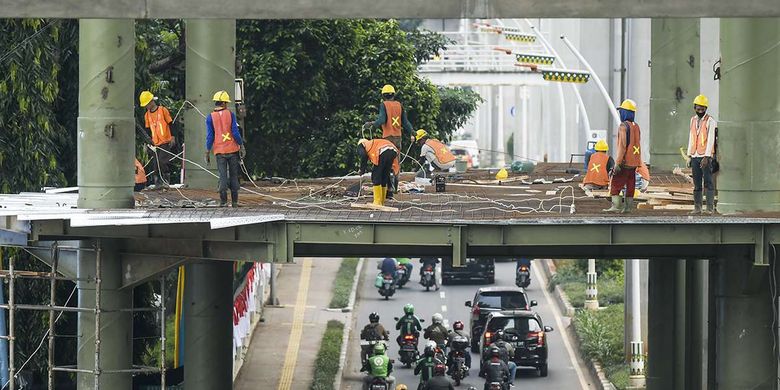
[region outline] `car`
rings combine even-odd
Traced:
[[[468,169],[473,168],[473,159],[471,155],[468,150],[464,149],[454,148],[450,150],[452,151],[451,152],[456,158],[460,160],[464,160],[464,158],[467,162],[467,167]]]
[[[538,304],[535,300],[529,301],[528,297],[523,288],[504,286],[506,287],[486,287],[480,288],[476,291],[473,301],[465,301],[465,306],[471,308],[471,314],[469,318],[469,328],[471,332],[471,350],[475,353],[480,353],[479,341],[483,332],[487,318],[490,313],[504,310],[515,310],[520,309],[527,310]]]
[[[515,348],[513,360],[518,367],[533,367],[537,369],[540,376],[545,378],[548,374],[548,345],[546,334],[553,331],[552,327],[543,325],[541,317],[535,312],[528,310],[510,310],[506,311],[491,312],[487,320],[485,330],[480,340],[480,346],[483,354],[486,353],[487,347],[497,340],[499,331],[503,332],[503,340],[511,344]],[[484,354],[481,361],[486,360]]]
[[[495,268],[494,259],[490,258],[467,258],[464,267],[452,267],[452,261],[442,261],[442,284],[447,284],[452,281],[459,280],[465,281],[478,280],[491,284],[495,282]]]
[[[478,144],[476,140],[456,140],[450,142],[450,148],[464,149],[468,151],[472,159],[472,168],[480,168],[480,163],[479,158],[480,150]]]

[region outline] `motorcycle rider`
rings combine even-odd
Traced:
[[[374,341],[389,340],[389,333],[379,321],[380,319],[378,313],[372,312],[369,316],[370,323],[363,328],[360,334],[361,340]],[[371,345],[366,345],[361,347],[362,357],[361,361],[365,361],[368,357],[371,350]]]
[[[427,382],[423,388],[425,390],[455,390],[452,384],[444,375],[445,367],[441,364],[437,364],[434,369],[434,376]]]
[[[396,274],[397,263],[394,258],[385,258],[377,267],[383,275],[391,275],[396,283],[397,281],[397,272]]]
[[[399,346],[402,344],[403,336],[410,334],[416,335],[414,336],[419,338],[419,332],[423,329],[419,319],[414,314],[414,306],[411,304],[406,304],[403,308],[405,314],[400,318],[396,324],[396,330],[400,331],[397,341]]]
[[[387,355],[384,343],[379,343],[374,346],[373,352],[374,353],[368,360],[361,369],[361,372],[366,372],[369,374],[363,378],[363,390],[367,390],[374,378],[384,378],[389,388],[393,388],[395,378],[389,374],[392,373],[393,367],[392,362]]]
[[[420,375],[420,382],[418,386],[418,390],[422,390],[430,379],[434,376],[434,369],[437,364],[444,364],[435,358],[435,350],[430,346],[426,346],[423,357],[416,362],[414,371],[414,375]]]
[[[402,258],[397,258],[398,264],[405,267],[406,271],[406,280],[408,281],[409,278],[413,269],[413,263],[412,263],[410,258],[406,258],[400,257]]]
[[[495,342],[491,346],[491,354],[493,348],[498,349],[500,359],[504,362],[507,367],[509,372],[508,381],[509,385],[513,385],[514,379],[516,374],[517,366],[513,359],[515,350],[511,343],[506,342],[504,339],[504,330],[499,330],[495,332]]]
[[[437,258],[433,257],[424,257],[420,259],[421,265],[422,263],[419,273],[421,277],[420,284],[422,284],[422,278],[424,270],[429,266],[433,269],[433,278],[434,282],[435,290],[439,290],[440,288],[436,275],[436,265],[441,261]]]
[[[490,390],[490,383],[495,382],[502,383],[502,388],[509,388],[503,385],[507,383],[507,379],[510,374],[507,364],[501,359],[499,348],[494,345],[489,348],[489,360],[485,362],[485,377],[486,381],[484,386],[484,390]]]
[[[446,353],[446,345],[445,341],[449,338],[448,337],[449,330],[442,324],[443,320],[443,316],[439,313],[435,313],[432,317],[432,324],[427,327],[424,331],[423,335],[426,339],[434,341],[439,348]]]
[[[464,338],[467,344],[465,345],[469,345],[469,337],[468,333],[464,329],[464,323],[461,321],[456,321],[453,325],[453,331],[449,332],[448,343],[449,347],[450,345],[450,350],[447,361],[448,363],[448,375],[451,375],[451,373],[454,368],[453,364],[454,362],[453,355],[455,350],[452,346],[455,339],[460,337]],[[464,349],[465,364],[467,368],[471,369],[471,354]]]

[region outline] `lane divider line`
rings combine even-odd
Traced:
[[[440,291],[440,295],[439,293],[441,299],[445,299],[445,293],[444,291]]]
[[[443,313],[446,313],[447,311],[447,307],[446,305],[442,305],[441,309]]]
[[[302,335],[303,327],[303,322],[306,309],[306,304],[311,274],[312,260],[308,258],[303,261],[293,319],[292,327],[289,339],[282,372],[278,386],[278,390],[290,390],[294,373]]]

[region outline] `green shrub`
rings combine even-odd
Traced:
[[[344,323],[334,320],[328,322],[314,366],[314,375],[312,384],[309,390],[334,390],[334,381],[339,368],[341,348],[343,340]]]
[[[630,368],[628,364],[622,362],[622,364],[607,366],[603,367],[606,375],[608,379],[617,389],[622,390],[627,388],[629,383]]]
[[[623,342],[624,336],[624,308],[622,304],[608,306],[604,309],[593,311],[581,310],[576,313],[574,318],[577,334],[581,342],[583,353],[589,358],[596,359],[606,366],[618,365],[625,362]]]
[[[349,304],[349,300],[356,272],[356,267],[359,260],[355,258],[347,258],[343,259],[335,279],[332,291],[332,298],[328,308],[344,308]]]

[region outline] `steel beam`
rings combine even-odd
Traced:
[[[689,355],[687,363],[688,371],[688,384],[690,389],[707,389],[708,361],[709,342],[708,331],[709,299],[709,260],[695,259],[697,260],[687,260],[690,284],[687,289],[686,295],[690,298],[688,302],[691,306],[688,315],[690,316],[688,337],[690,338],[688,351]]]
[[[652,37],[651,42],[651,89],[649,133],[650,139],[650,161],[653,167],[670,171],[676,165],[683,167],[684,163],[679,152],[680,147],[687,148],[690,118],[693,114],[693,98],[699,94],[699,56],[700,50],[699,19],[679,18],[665,18],[651,20]]]
[[[744,19],[729,18],[721,20],[721,49],[722,57],[720,89],[720,111],[718,152],[723,167],[718,179],[718,210],[723,213],[766,211],[780,211],[780,171],[776,169],[777,146],[780,142],[780,95],[777,91],[777,83],[767,81],[780,79],[780,71],[776,65],[780,60],[780,53],[774,45],[780,38],[780,19]]]
[[[212,155],[211,164],[206,164],[204,159],[206,134],[204,115],[209,115],[215,105],[211,98],[218,90],[226,90],[232,95],[234,90],[235,68],[235,33],[236,25],[233,19],[217,20],[187,19],[186,24],[186,97],[197,109],[189,109],[184,113],[186,148],[187,157],[191,162],[185,162],[185,181],[191,188],[216,189],[218,179],[214,176],[217,174],[216,159]],[[182,4],[180,10],[188,9],[195,4]],[[199,163],[202,167],[197,166],[192,162]]]

